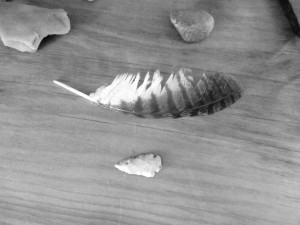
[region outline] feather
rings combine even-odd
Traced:
[[[175,73],[173,72],[162,86],[164,79],[159,71],[155,71],[150,82],[149,71],[146,75],[143,82],[139,85],[140,81],[140,74],[135,75],[131,74],[122,74],[117,76],[110,85],[100,87],[93,93],[87,95],[67,85],[55,80],[53,82],[70,91],[105,108],[132,114],[141,117],[153,117],[155,118],[173,116],[175,118],[183,116],[193,116],[205,114],[212,114],[226,108],[236,102],[242,95],[243,91],[239,84],[232,78],[219,73],[204,73],[198,81],[194,79],[198,76],[189,69],[182,68]]]
[[[148,72],[143,82],[139,87],[140,78],[140,74],[135,75],[131,74],[124,74],[117,76],[111,84],[107,86],[102,86],[97,89],[95,93],[91,93],[90,96],[97,104],[103,107],[136,115],[142,117],[164,117],[171,116],[175,117],[188,116],[194,116],[204,114],[211,114],[226,108],[236,102],[242,95],[242,89],[238,83],[232,78],[219,73],[211,73],[203,74],[199,81],[195,82],[192,70],[183,68],[173,74],[172,73],[162,87],[163,77],[159,71],[155,71],[151,81]]]

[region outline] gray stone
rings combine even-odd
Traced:
[[[214,25],[214,18],[207,12],[203,10],[177,10],[179,11],[175,11],[170,14],[170,19],[172,23],[179,33],[185,42],[198,42],[204,39],[210,34],[213,29]]]
[[[70,22],[66,12],[62,9],[48,9],[29,5],[13,3],[0,3],[0,33],[1,39],[4,45],[9,47],[14,48],[22,52],[36,52],[43,38],[49,35],[55,34],[62,35],[68,33],[70,29]]]

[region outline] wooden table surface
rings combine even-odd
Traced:
[[[276,0],[129,0],[96,0],[92,2],[80,0],[30,0],[30,4],[51,8],[64,8],[70,17],[72,28],[68,35],[45,38],[37,53],[23,53],[0,45],[0,225],[131,225],[203,225],[295,225],[300,223],[300,41],[293,34]],[[166,75],[179,67],[188,67],[200,72],[207,71],[217,71],[229,74],[241,83],[245,91],[244,96],[233,106],[211,116],[191,117],[176,119],[143,119],[113,112],[97,107],[52,83],[54,79],[60,80],[88,94],[105,83],[110,83],[117,74],[153,71],[159,69]],[[203,8],[215,16],[215,27],[210,37],[201,43],[189,44],[183,42],[169,20],[170,11],[185,8]],[[164,166],[160,173],[151,179],[124,174],[113,167],[114,163],[124,158],[145,152],[153,152],[162,155]]]

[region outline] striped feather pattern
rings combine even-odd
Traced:
[[[237,101],[242,95],[242,90],[240,86],[235,80],[220,73],[215,73],[203,74],[201,78],[196,82],[192,70],[183,68],[179,70],[175,73],[170,75],[164,85],[162,83],[164,80],[159,71],[155,71],[151,81],[149,71],[140,85],[141,74],[134,75],[132,74],[124,74],[117,76],[111,84],[107,86],[102,86],[94,92],[89,95],[96,100],[99,105],[111,109],[133,114],[142,117],[164,117],[171,116],[175,117],[188,116],[195,116],[201,114],[211,114],[226,108]]]

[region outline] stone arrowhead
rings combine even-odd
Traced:
[[[36,52],[43,38],[49,35],[54,34],[60,34],[60,35],[68,33],[70,29],[70,22],[66,12],[62,9],[48,9],[29,5],[3,2],[4,3],[0,3],[0,35],[4,45],[9,47],[14,48],[22,52]]]
[[[148,153],[146,154],[142,154],[135,157],[131,157],[123,160],[114,165],[116,166],[115,167],[121,171],[130,174],[139,175],[147,177],[154,177],[155,173],[159,172],[162,167],[162,164],[161,157],[152,153]]]

